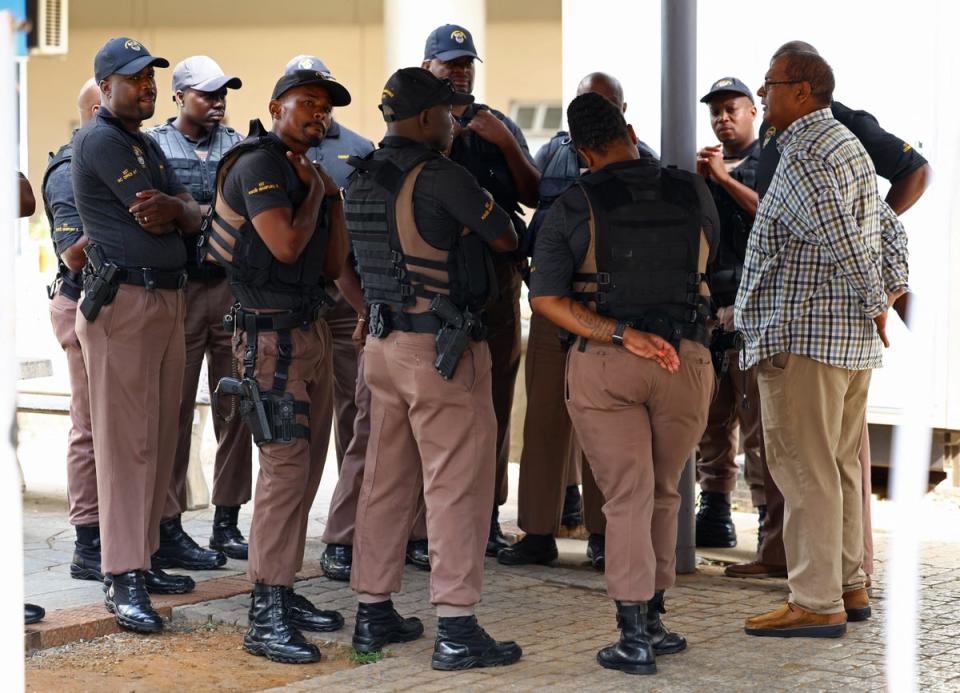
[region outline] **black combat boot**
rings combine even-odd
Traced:
[[[414,566],[422,570],[429,571],[430,567],[428,540],[424,539],[422,540],[414,540],[408,541],[406,549],[405,558],[406,563]]]
[[[696,546],[702,548],[731,548],[737,545],[736,531],[732,520],[729,494],[714,492],[702,492],[700,496],[700,503],[696,518]]]
[[[24,604],[25,614],[25,620],[24,618],[25,625],[28,625],[36,623],[43,619],[45,615],[45,609],[38,605],[27,603]]]
[[[69,574],[73,579],[103,581],[103,576],[101,570],[101,549],[99,525],[88,525],[86,526],[76,526],[76,535],[75,548]]]
[[[678,634],[670,632],[663,624],[660,615],[666,613],[664,602],[664,591],[657,592],[647,605],[647,626],[654,651],[657,656],[676,653],[685,650],[687,645],[685,638]]]
[[[655,656],[650,633],[647,626],[647,603],[641,603],[628,606],[617,601],[617,622],[621,632],[620,641],[597,652],[597,662],[605,668],[619,670],[631,674],[656,674]]]
[[[130,572],[107,576],[110,580],[105,597],[105,606],[115,617],[118,624],[123,628],[142,633],[154,633],[163,630],[163,620],[153,608],[145,584],[143,571],[135,570]]]
[[[496,641],[485,632],[478,624],[475,616],[464,616],[460,617],[440,617],[432,662],[432,668],[436,670],[451,671],[482,667],[504,666],[516,662],[522,655],[522,649],[514,641]]]
[[[296,593],[293,588],[287,588],[287,595],[286,600],[288,617],[293,626],[302,630],[318,632],[329,632],[339,630],[344,625],[344,619],[338,611],[319,610],[314,604],[304,597]]]
[[[579,487],[575,485],[570,485],[566,487],[561,520],[561,524],[568,529],[575,529],[583,524],[582,503],[582,499]]]
[[[605,568],[605,534],[591,533],[588,538],[587,549],[586,555],[595,569],[604,572]]]
[[[216,506],[213,524],[213,532],[209,542],[209,547],[221,552],[231,559],[248,560],[248,544],[238,527],[238,517],[240,506]]]
[[[152,556],[152,565],[157,568],[180,568],[190,570],[212,570],[224,566],[228,558],[221,552],[202,548],[183,530],[180,515],[160,523],[160,547]]]
[[[497,556],[498,562],[505,565],[548,564],[558,559],[558,550],[555,538],[551,535],[526,534],[518,541],[512,545],[500,550]]]
[[[322,554],[320,562],[322,571],[326,578],[339,581],[350,581],[352,562],[352,545],[328,544]]]
[[[486,556],[496,557],[500,550],[510,545],[503,534],[499,522],[499,510],[498,506],[494,505],[488,539],[485,552]]]
[[[195,589],[195,582],[191,577],[187,576],[169,574],[158,568],[153,568],[142,571],[144,585],[148,593],[155,594],[183,594],[191,592]],[[112,583],[112,576],[106,574],[103,579],[105,594]]]
[[[763,544],[767,511],[767,505],[757,505],[758,519],[757,542],[758,551]]]
[[[297,664],[318,662],[321,658],[320,651],[315,645],[307,641],[297,628],[291,624],[288,614],[287,596],[288,588],[282,585],[267,585],[256,582],[251,597],[251,606],[249,612],[250,626],[243,639],[243,648],[254,655],[263,656],[272,661]]]
[[[386,644],[412,641],[422,636],[424,629],[421,620],[415,617],[404,618],[395,610],[391,599],[382,602],[370,603],[359,603],[352,645],[357,652],[367,653],[381,651]]]

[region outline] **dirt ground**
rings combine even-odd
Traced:
[[[323,657],[319,663],[307,665],[290,665],[270,662],[264,658],[252,656],[243,650],[241,644],[243,629],[232,626],[212,625],[173,625],[160,635],[146,636],[123,633],[92,641],[84,641],[30,655],[25,659],[27,691],[66,693],[97,691],[101,693],[117,693],[181,691],[258,691],[330,673],[355,666],[350,660],[350,649],[330,643],[319,644]]]

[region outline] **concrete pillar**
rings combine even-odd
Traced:
[[[397,69],[404,67],[419,66],[423,59],[424,44],[429,33],[437,27],[448,23],[461,25],[471,32],[476,48],[481,60],[486,57],[486,0],[434,0],[429,3],[412,3],[407,0],[384,0],[384,35],[386,47],[385,54],[384,80]],[[473,93],[478,101],[485,101],[485,71],[482,63],[478,63]]]

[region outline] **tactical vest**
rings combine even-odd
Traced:
[[[45,193],[46,185],[50,175],[58,168],[63,165],[70,165],[72,158],[72,143],[67,143],[60,148],[55,155],[51,152],[48,156],[48,164],[41,183],[41,196],[43,201],[45,214],[48,220],[52,240],[55,232],[55,222],[53,212],[47,201]],[[57,254],[58,269],[57,276],[77,287],[82,286],[82,273],[73,273],[63,262]]]
[[[201,230],[200,258],[224,266],[235,296],[245,308],[269,308],[297,310],[310,308],[325,300],[323,267],[325,260],[328,234],[317,229],[300,257],[292,264],[281,263],[274,258],[249,219],[229,206],[223,194],[223,183],[230,169],[242,155],[257,150],[269,152],[284,166],[291,166],[286,156],[287,147],[278,138],[268,133],[258,120],[253,120],[249,136],[233,147],[219,162],[216,175],[216,190],[213,204]],[[307,188],[301,183],[293,184],[292,179],[286,183],[286,192],[296,210],[306,198]]]
[[[414,215],[413,193],[417,179],[427,162],[442,155],[425,147],[385,147],[363,158],[351,157],[348,161],[356,170],[350,177],[345,204],[346,223],[361,280],[365,301],[368,305],[387,304],[396,312],[426,313],[433,297],[438,294],[448,295],[459,309],[480,310],[494,295],[496,282],[490,253],[485,243],[479,236],[464,229],[451,251],[439,249],[428,243],[418,231]]]
[[[588,201],[590,242],[583,261],[574,276],[573,298],[586,304],[598,314],[626,322],[638,329],[655,333],[677,345],[682,337],[704,343],[707,339],[705,323],[709,313],[709,289],[704,281],[709,245],[701,228],[697,193],[680,172],[660,168],[645,184],[627,184],[606,170],[583,176],[578,183]]]

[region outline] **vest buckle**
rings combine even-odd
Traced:
[[[596,282],[598,285],[609,285],[611,282],[611,277],[610,273],[604,272],[598,272],[596,275]]]

